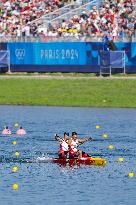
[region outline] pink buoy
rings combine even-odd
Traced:
[[[5,129],[4,127],[4,130],[2,132],[3,135],[11,135],[11,131],[8,127],[7,125]]]
[[[16,134],[19,135],[25,135],[26,133],[26,132],[22,127],[22,126],[18,129],[20,130],[17,130]]]

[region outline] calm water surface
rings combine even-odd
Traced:
[[[130,171],[136,172],[136,109],[105,109],[83,108],[40,107],[24,106],[0,106],[0,129],[2,130],[3,126],[8,125],[14,133],[8,137],[0,136],[0,205],[15,205],[19,204],[28,205],[43,205],[47,204],[52,205],[58,205],[62,204],[67,205],[85,205],[136,205],[136,177],[131,178],[127,176]],[[80,137],[91,136],[97,141],[88,142],[81,146],[82,149],[96,157],[102,157],[106,159],[107,163],[106,167],[82,166],[67,167],[62,167],[56,164],[46,163],[38,163],[37,158],[42,156],[49,158],[57,156],[58,145],[54,138],[55,133],[62,135],[64,131],[78,131]],[[16,130],[15,123],[22,125],[27,131],[27,135],[23,137],[16,136]],[[19,183],[19,190],[12,190],[12,183]],[[11,170],[13,166],[18,166],[20,170],[14,174]],[[108,139],[102,138],[103,133],[108,133]],[[124,157],[124,162],[118,162],[118,157]],[[17,150],[22,154],[18,157],[14,156]],[[108,145],[113,145],[115,149],[107,149]],[[17,141],[16,145],[11,144],[13,140]],[[95,128],[96,125],[101,125],[100,129]]]

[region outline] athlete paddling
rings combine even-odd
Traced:
[[[78,150],[79,143],[80,144],[81,144],[90,140],[92,140],[91,136],[90,138],[80,139],[77,138],[77,134],[76,132],[72,132],[72,137],[69,141],[68,144],[69,142],[69,158],[71,159],[76,158],[89,157],[89,155],[84,152],[80,150]]]
[[[60,143],[60,149],[58,153],[58,155],[60,159],[64,159],[68,157],[67,156],[69,152],[69,148],[68,144],[69,138],[69,133],[65,132],[64,133],[64,138],[63,139],[61,138],[57,135],[55,135],[55,139]]]
[[[69,158],[72,159],[76,158],[89,157],[89,155],[84,152],[80,150],[78,150],[79,143],[80,144],[81,144],[90,140],[92,140],[91,136],[90,138],[81,139],[77,139],[77,134],[76,132],[72,132],[72,137],[73,138],[69,139],[69,133],[64,132],[66,133],[64,133],[64,137],[63,139],[61,138],[57,135],[55,135],[55,138],[58,142],[59,140],[60,145],[60,149],[58,153],[60,159],[63,159],[68,158],[68,154],[69,154]]]

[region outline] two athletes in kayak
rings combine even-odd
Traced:
[[[63,139],[61,138],[57,135],[55,135],[55,139],[60,143],[60,149],[58,153],[60,159],[65,159],[67,158],[72,159],[76,158],[89,157],[89,155],[84,152],[83,151],[78,149],[78,147],[79,145],[84,143],[85,142],[92,140],[92,138],[91,137],[83,139],[81,139],[77,138],[77,134],[76,132],[72,132],[72,136],[70,140],[69,137],[69,133],[65,132],[64,133],[64,137]]]

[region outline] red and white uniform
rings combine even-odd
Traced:
[[[63,140],[60,144],[60,151],[68,151],[69,150],[67,141],[65,141]]]
[[[77,148],[79,144],[78,139],[74,140],[72,139],[71,143],[71,147],[72,151],[77,152],[79,150]]]
[[[68,140],[64,141],[66,140],[62,140],[60,143],[59,157],[60,158],[66,158],[69,150],[69,147],[67,141],[68,143]]]
[[[78,146],[79,144],[78,139],[74,140],[72,138],[71,143],[71,145],[69,147],[69,154],[72,158],[73,157],[77,154],[78,150]]]

